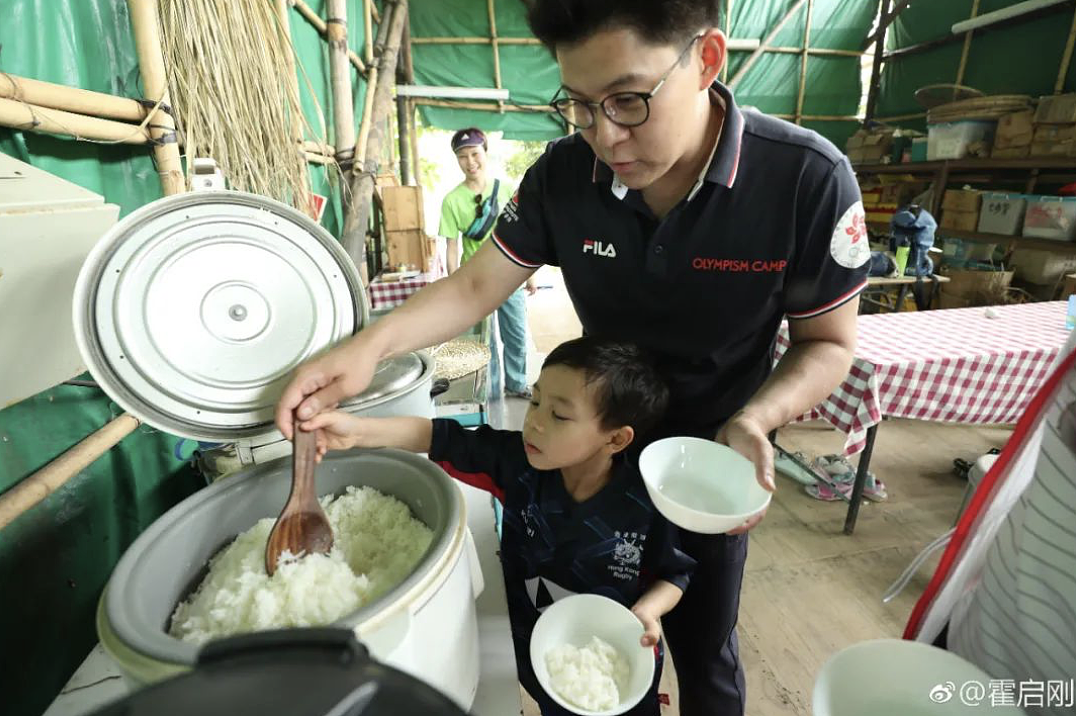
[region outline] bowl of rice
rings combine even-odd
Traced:
[[[711,440],[691,437],[672,437],[654,442],[643,450],[639,460],[639,467],[646,489],[659,512],[674,524],[689,531],[706,534],[724,533],[741,525],[768,506],[772,495],[757,482],[754,464],[731,448]]]
[[[630,610],[609,598],[590,594],[578,594],[559,600],[545,610],[536,623],[530,641],[530,658],[539,683],[549,696],[562,707],[574,713],[586,716],[613,716],[632,709],[648,691],[654,678],[655,658],[653,648],[641,646],[640,641],[645,628]]]

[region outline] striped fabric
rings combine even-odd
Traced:
[[[956,603],[950,621],[949,648],[1008,685],[1010,702],[1025,709],[1028,714],[1057,716],[1076,713],[1076,524],[1076,367],[1066,373],[1041,424],[1042,438],[1037,460],[1019,461],[1013,468],[1033,471],[1031,482],[1012,508],[989,549],[980,582]],[[1071,339],[1064,355],[1076,348],[1076,341]]]

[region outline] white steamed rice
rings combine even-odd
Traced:
[[[267,517],[242,534],[210,561],[208,576],[188,599],[178,605],[173,615],[170,634],[185,641],[200,644],[224,636],[277,628],[325,625],[364,606],[407,578],[432,541],[432,530],[414,517],[405,503],[367,487],[348,487],[345,495],[321,500],[334,532],[334,545],[329,555],[314,554],[297,557],[286,553],[272,578],[265,571],[266,544],[275,520]]]
[[[620,704],[620,691],[626,686],[629,674],[629,666],[626,660],[613,646],[596,636],[592,636],[589,642],[581,648],[570,644],[559,645],[546,653],[546,665],[549,672],[551,685],[555,692],[572,705],[590,711],[599,711],[612,708]]]

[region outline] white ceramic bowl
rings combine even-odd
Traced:
[[[753,464],[734,450],[711,440],[689,437],[671,437],[654,442],[643,450],[639,464],[644,483],[654,504],[665,517],[677,526],[693,532],[709,534],[724,533],[739,526],[768,506],[772,495],[758,483]]]
[[[653,649],[641,646],[640,640],[644,632],[642,624],[628,608],[606,597],[590,594],[578,594],[558,600],[544,611],[537,622],[531,636],[530,653],[533,668],[540,684],[549,696],[560,705],[574,713],[589,716],[612,716],[623,713],[638,704],[650,687],[654,678],[655,660]],[[584,647],[594,635],[613,646],[628,662],[630,668],[627,687],[622,690],[620,704],[611,710],[591,711],[582,709],[567,702],[552,689],[545,655],[554,648],[566,644]]]
[[[813,689],[812,708],[814,716],[993,716],[1020,716],[1025,712],[1014,706],[993,706],[991,699],[990,676],[974,665],[955,654],[926,644],[898,639],[882,639],[858,643],[844,649],[830,658],[820,670]]]

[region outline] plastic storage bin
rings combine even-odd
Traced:
[[[985,193],[982,198],[978,228],[979,232],[1010,236],[1019,235],[1023,224],[1027,203],[1027,196],[1016,194],[994,193]]]
[[[1032,196],[1028,198],[1024,222],[1023,236],[1065,241],[1072,241],[1076,236],[1076,197],[1040,196]]]
[[[928,141],[927,156],[928,160],[956,159],[966,157],[969,144],[980,141],[991,142],[996,129],[996,121],[967,120],[955,122],[928,125]]]

